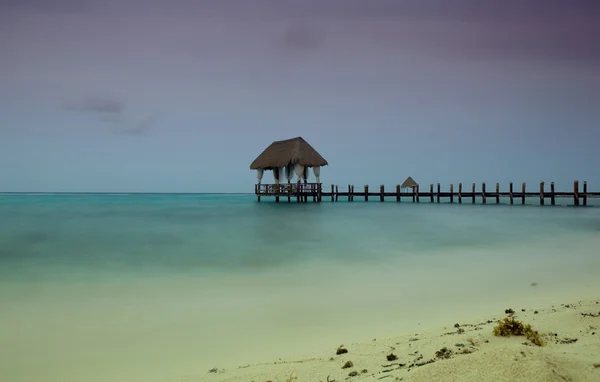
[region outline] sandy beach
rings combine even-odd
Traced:
[[[181,382],[206,381],[324,381],[442,381],[600,381],[600,298],[581,301],[565,301],[543,307],[506,307],[505,311],[498,312],[466,322],[448,322],[447,326],[421,332],[409,333],[393,338],[375,338],[369,342],[358,343],[332,344],[331,348],[316,349],[312,357],[268,360],[263,363],[229,366],[217,365],[203,374],[186,376],[176,380]],[[524,336],[495,336],[493,328],[506,317],[512,317],[530,326],[539,333],[543,346],[536,346]]]

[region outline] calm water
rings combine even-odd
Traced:
[[[600,275],[600,207],[587,208],[454,204],[354,202],[292,204],[258,203],[249,195],[0,195],[0,381],[158,381],[188,374],[204,375],[213,366],[242,364],[287,355],[308,353],[316,346],[336,346],[338,342],[393,334],[416,325],[440,324],[440,311],[451,317],[512,303],[550,300],[590,290]]]

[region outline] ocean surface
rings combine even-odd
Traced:
[[[574,296],[588,297],[600,290],[600,210],[597,200],[590,200],[592,207],[574,208],[569,206],[438,204],[385,201],[290,204],[265,201],[257,203],[253,195],[212,195],[0,194],[0,382],[176,381],[187,375],[201,379],[212,367],[224,368],[335,349],[339,344],[448,324],[511,307],[515,309],[536,304],[559,303]]]

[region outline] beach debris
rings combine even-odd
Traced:
[[[600,363],[594,363],[593,366],[595,368],[600,368]]]
[[[363,369],[362,371],[361,369],[361,373],[366,374],[364,373],[368,373],[368,370],[367,369]]]
[[[346,361],[342,367],[342,369],[350,368],[354,366],[352,361],[347,361],[347,363]]]
[[[409,341],[410,342],[419,341],[419,338],[409,338],[408,342]]]
[[[459,325],[461,324],[458,323],[454,324],[455,329],[456,328],[459,328],[461,326]]]
[[[474,347],[478,345],[477,344],[472,338],[468,338],[467,341],[470,344]]]
[[[564,344],[569,344],[574,343],[578,341],[578,339],[574,338],[565,338],[559,341],[561,342],[559,343]]]
[[[596,313],[598,314],[594,313],[581,313],[582,316],[587,317],[600,317],[600,312]]]
[[[509,315],[502,320],[497,322],[499,323],[493,328],[493,332],[495,336],[501,336],[505,337],[512,336],[524,336],[532,343],[538,346],[543,346],[543,342],[538,332],[532,329],[531,324],[524,324],[513,316]]]
[[[336,380],[334,379],[330,379],[330,375],[328,375],[326,379],[327,382],[336,382]]]
[[[215,367],[211,369],[207,372],[210,373],[218,373],[219,371],[220,370],[216,367]]]
[[[512,309],[510,308],[505,310],[505,314],[512,315],[516,312]]]
[[[339,355],[348,353],[348,350],[342,345],[338,347],[336,351],[336,355]]]
[[[386,356],[386,359],[389,361],[394,361],[398,359],[398,358],[394,353],[390,353],[390,354]]]
[[[353,371],[348,374],[350,377],[354,377],[359,375],[360,374],[356,371]]]
[[[452,355],[453,354],[452,350],[448,349],[447,347],[443,347],[435,353],[436,358],[445,359],[449,359]]]
[[[463,348],[462,351],[463,354],[469,354],[473,353],[473,350],[472,350],[468,348]]]
[[[536,282],[532,282],[530,285],[533,287],[538,286],[538,283]]]
[[[291,373],[289,378],[286,378],[285,382],[293,382],[291,381],[296,380],[299,378],[296,376],[294,376],[294,372]]]
[[[539,313],[536,309],[534,312],[534,314],[538,314]]]

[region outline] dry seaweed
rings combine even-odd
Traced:
[[[511,336],[524,336],[532,343],[538,346],[543,346],[543,342],[538,332],[532,329],[531,324],[524,324],[523,322],[519,321],[513,316],[509,314],[509,316],[500,321],[498,321],[498,325],[493,328],[493,332],[495,336],[502,336],[506,337]]]

